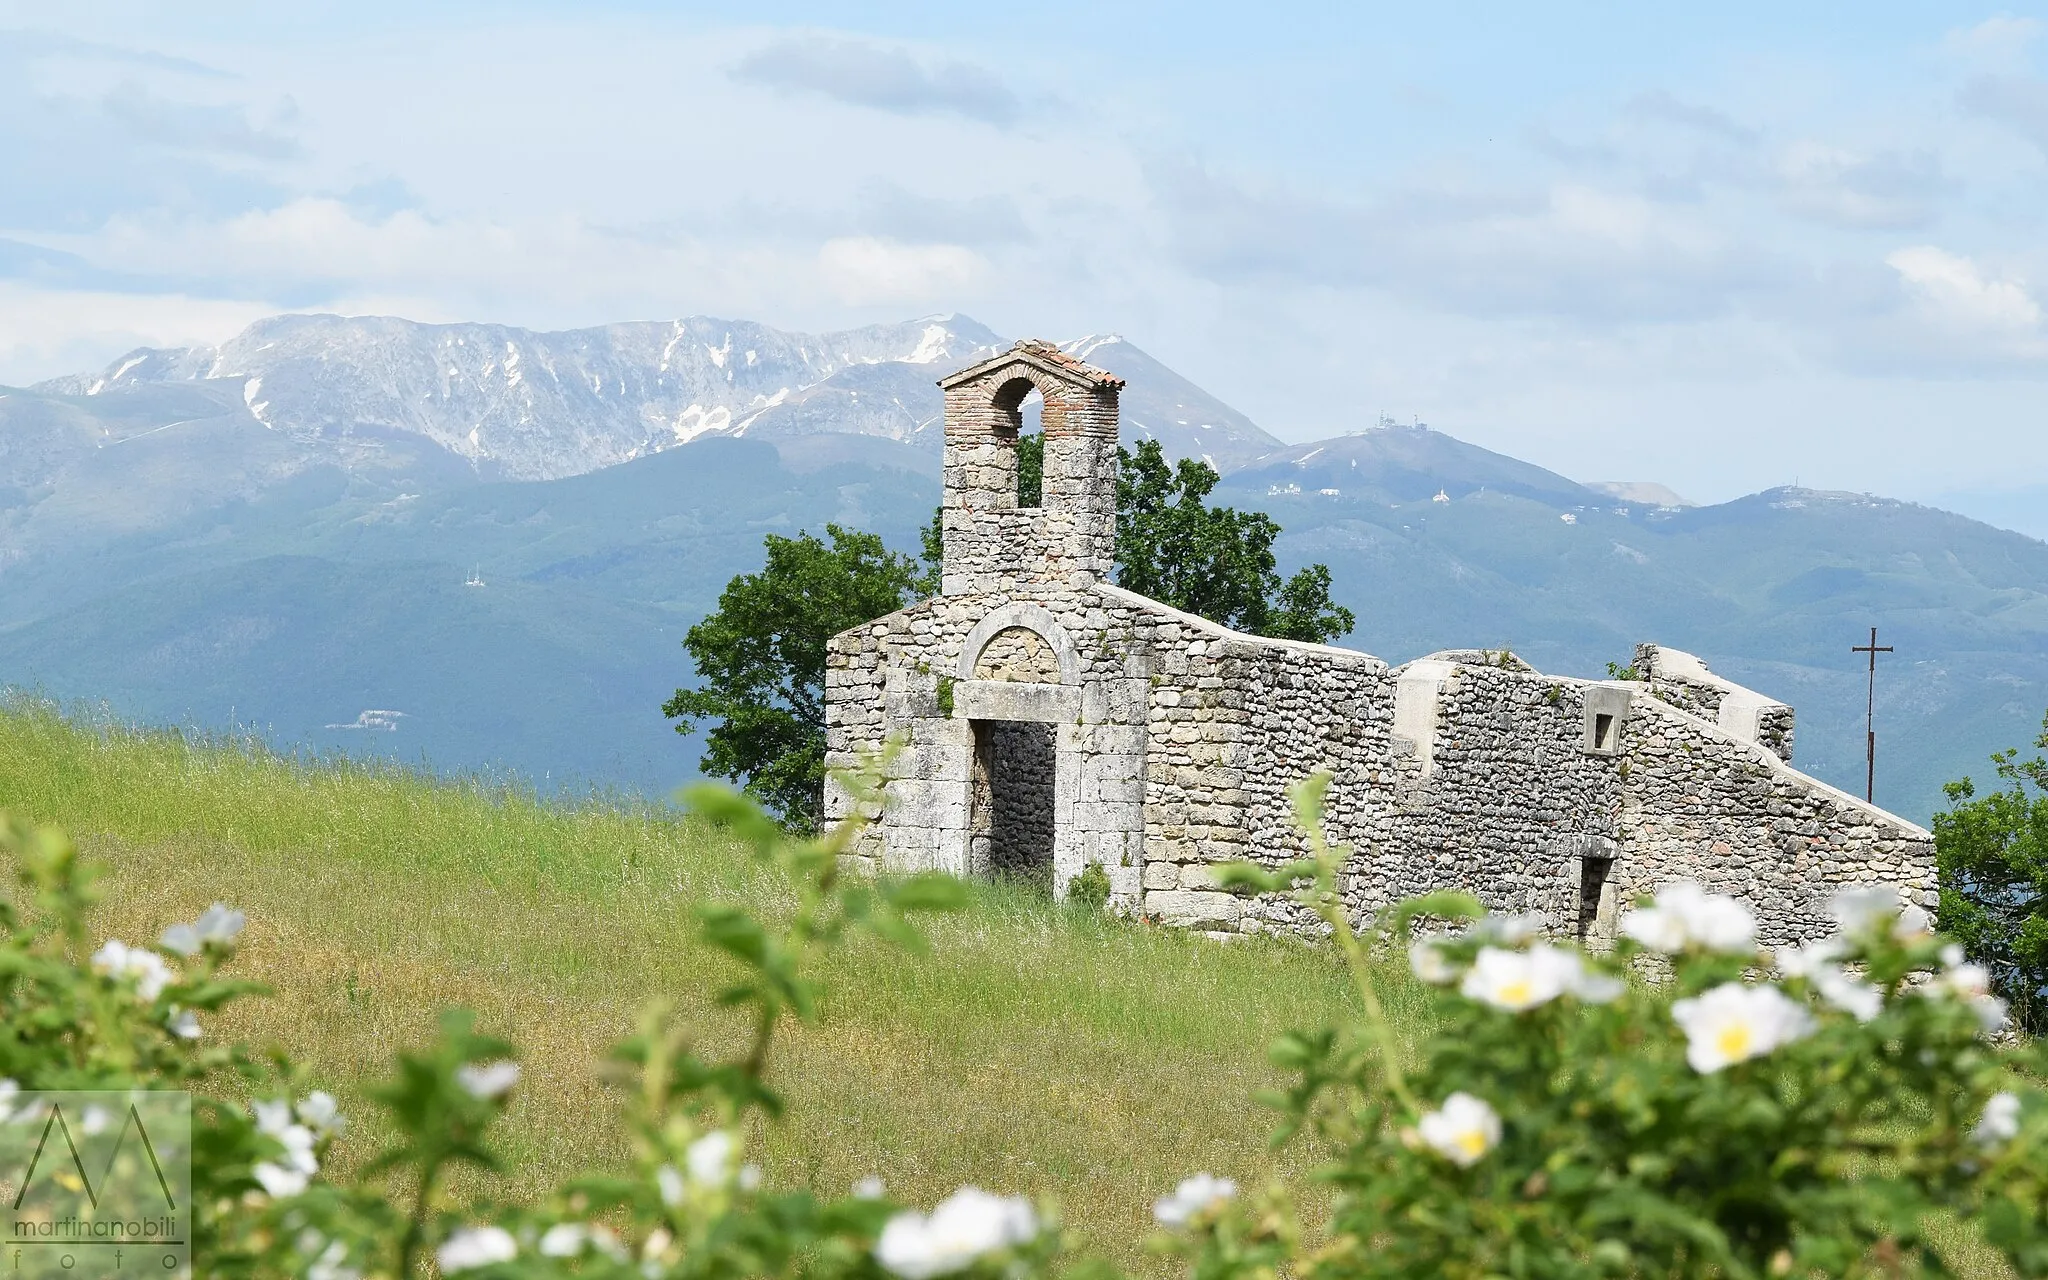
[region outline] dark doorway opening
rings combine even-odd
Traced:
[[[1597,938],[1600,931],[1599,915],[1603,896],[1613,861],[1612,857],[1582,856],[1577,926],[1576,931],[1578,939],[1583,943]]]
[[[1049,723],[973,720],[974,756],[969,856],[970,869],[976,874],[1021,881],[1050,894],[1052,888],[1054,828],[1055,725]]]

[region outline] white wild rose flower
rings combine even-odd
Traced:
[[[687,1186],[682,1175],[673,1165],[665,1164],[656,1169],[656,1180],[658,1193],[664,1205],[672,1209],[682,1204]]]
[[[1427,984],[1440,986],[1449,984],[1457,979],[1459,971],[1444,951],[1440,942],[1429,939],[1415,941],[1409,948],[1409,958],[1411,969],[1416,977]]]
[[[328,1244],[311,1263],[305,1273],[305,1280],[362,1280],[363,1273],[359,1268],[349,1265],[346,1244],[337,1240]]]
[[[1784,976],[1806,980],[1827,1003],[1850,1014],[1862,1022],[1872,1021],[1883,1009],[1883,992],[1870,983],[1854,978],[1836,962],[1847,952],[1847,942],[1841,934],[1795,947],[1776,949],[1776,967]]]
[[[1753,951],[1756,925],[1752,912],[1734,897],[1708,892],[1695,882],[1683,880],[1666,883],[1657,891],[1652,907],[1635,909],[1621,918],[1621,932],[1650,949],[1671,956],[1690,949],[1737,956]]]
[[[1701,1074],[1711,1074],[1727,1066],[1764,1055],[1811,1032],[1814,1023],[1810,1013],[1776,987],[1766,984],[1752,987],[1734,980],[1673,1004],[1672,1016],[1687,1036],[1687,1062]]]
[[[929,1217],[908,1210],[889,1219],[873,1251],[882,1267],[906,1280],[923,1280],[965,1269],[983,1257],[1031,1241],[1038,1233],[1038,1221],[1032,1206],[1021,1198],[999,1197],[967,1185],[939,1204]]]
[[[1835,967],[1837,962],[1846,950],[1844,940],[1838,935],[1793,947],[1780,947],[1775,950],[1774,957],[1778,971],[1788,977],[1816,980],[1820,974]]]
[[[312,1130],[293,1121],[291,1104],[284,1100],[257,1100],[252,1105],[259,1132],[278,1141],[284,1150],[281,1156],[256,1164],[251,1173],[271,1196],[281,1198],[297,1195],[304,1191],[319,1167],[315,1151],[317,1140]]]
[[[1153,1211],[1156,1220],[1168,1227],[1181,1227],[1203,1211],[1222,1204],[1237,1194],[1237,1186],[1233,1180],[1202,1173],[1183,1180],[1171,1194],[1156,1200]]]
[[[293,1113],[290,1103],[283,1099],[257,1100],[251,1103],[252,1113],[256,1119],[258,1131],[273,1137],[279,1137],[293,1124]]]
[[[1836,1008],[1848,1013],[1860,1022],[1867,1023],[1879,1016],[1884,1007],[1884,993],[1880,988],[1841,969],[1823,972],[1814,982],[1815,989],[1826,1002]]]
[[[246,924],[246,914],[216,901],[195,922],[174,924],[165,929],[159,939],[159,946],[187,957],[195,956],[209,946],[228,948],[238,939]]]
[[[153,1002],[174,976],[161,956],[144,948],[132,948],[118,939],[110,939],[90,958],[93,970],[116,981],[133,980],[137,996],[144,1002]]]
[[[1831,897],[1828,907],[1829,913],[1842,933],[1852,939],[1862,939],[1887,929],[1898,916],[1902,905],[1897,889],[1890,885],[1871,885],[1841,888]]]
[[[518,1246],[513,1236],[500,1226],[459,1227],[437,1250],[436,1259],[442,1274],[451,1274],[513,1259],[517,1256]]]
[[[252,1175],[270,1197],[282,1199],[298,1195],[305,1191],[310,1182],[310,1174],[266,1161],[257,1163],[252,1170]]]
[[[1586,967],[1581,959],[1580,967],[1569,988],[1570,994],[1582,1002],[1592,1004],[1604,1004],[1619,998],[1627,991],[1627,984],[1623,978]]]
[[[502,1060],[481,1064],[466,1064],[458,1069],[456,1075],[459,1085],[474,1097],[485,1100],[496,1099],[508,1092],[520,1079],[520,1067],[516,1062]]]
[[[1815,989],[1827,1003],[1855,1017],[1857,1021],[1865,1023],[1872,1021],[1881,1013],[1883,1006],[1883,992],[1874,985],[1854,978],[1840,968],[1830,968],[1820,972],[1813,980]]]
[[[685,1163],[691,1183],[705,1187],[722,1186],[735,1181],[741,1191],[756,1190],[763,1179],[759,1167],[751,1163],[733,1168],[736,1140],[729,1131],[719,1130],[707,1134],[693,1142],[685,1152]]]
[[[1993,1034],[2002,1030],[2007,1023],[2008,1006],[2006,1001],[1991,993],[1989,970],[1979,964],[1966,962],[1950,965],[1932,982],[1920,988],[1921,994],[1929,998],[1953,997],[1965,1003],[1976,1016],[1983,1033]]]
[[[1480,940],[1499,943],[1505,946],[1515,946],[1534,940],[1541,932],[1543,917],[1533,914],[1489,913],[1478,920],[1474,926],[1474,935]]]
[[[675,1240],[666,1227],[657,1227],[643,1242],[641,1249],[641,1270],[646,1276],[657,1277],[661,1274],[659,1263],[668,1253]]]
[[[2010,1091],[2001,1091],[1987,1100],[1982,1115],[1971,1136],[1979,1146],[1989,1148],[2001,1145],[2017,1136],[2019,1131],[2020,1105],[2018,1097]]]
[[[539,1253],[546,1257],[566,1258],[579,1256],[588,1248],[620,1262],[625,1262],[630,1256],[616,1235],[605,1225],[565,1222],[553,1225],[540,1237],[537,1247]]]
[[[1888,933],[1897,942],[1911,942],[1926,937],[1932,930],[1932,917],[1922,907],[1904,903],[1897,887],[1889,885],[1868,885],[1843,888],[1833,894],[1828,909],[1843,934],[1853,941],[1868,942]]]
[[[325,1249],[320,1249],[309,1266],[305,1270],[305,1280],[362,1280],[362,1270],[348,1266],[348,1246],[340,1241],[331,1241]],[[305,1247],[305,1241],[301,1241],[301,1253],[313,1253],[312,1247]],[[312,1245],[319,1243],[316,1238]]]
[[[1539,944],[1526,951],[1510,951],[1490,946],[1482,948],[1460,984],[1461,994],[1505,1011],[1520,1012],[1542,1005],[1570,990],[1581,974],[1581,963],[1576,954],[1548,944]]]
[[[346,1124],[334,1096],[324,1091],[316,1090],[311,1092],[298,1104],[296,1111],[299,1121],[320,1137],[332,1137],[342,1132]]]
[[[1448,1096],[1438,1110],[1424,1114],[1417,1126],[1417,1132],[1423,1143],[1461,1168],[1472,1166],[1498,1143],[1502,1135],[1502,1124],[1498,1113],[1485,1100],[1459,1090]]]
[[[180,1008],[173,1008],[170,1013],[166,1025],[173,1035],[183,1039],[194,1040],[202,1037],[203,1032],[196,1016],[191,1010]]]

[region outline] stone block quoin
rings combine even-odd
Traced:
[[[1053,344],[1027,339],[998,355],[939,381],[944,394],[943,592],[948,595],[1014,590],[1032,584],[1063,584],[1079,588],[1108,578],[1113,570],[1120,378],[1067,355]],[[1042,398],[1045,453],[1042,505],[1019,507],[1017,448],[1024,402],[1035,390]]]

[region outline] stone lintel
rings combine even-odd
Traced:
[[[1074,722],[1081,712],[1081,690],[1070,686],[1012,681],[963,680],[954,685],[953,714],[956,719],[1018,721],[1063,724]]]

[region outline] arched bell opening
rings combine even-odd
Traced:
[[[998,388],[993,401],[996,417],[995,435],[1014,451],[1015,506],[1021,509],[1038,508],[1043,505],[1044,445],[1043,423],[1045,404],[1043,393],[1031,379],[1018,376]]]

